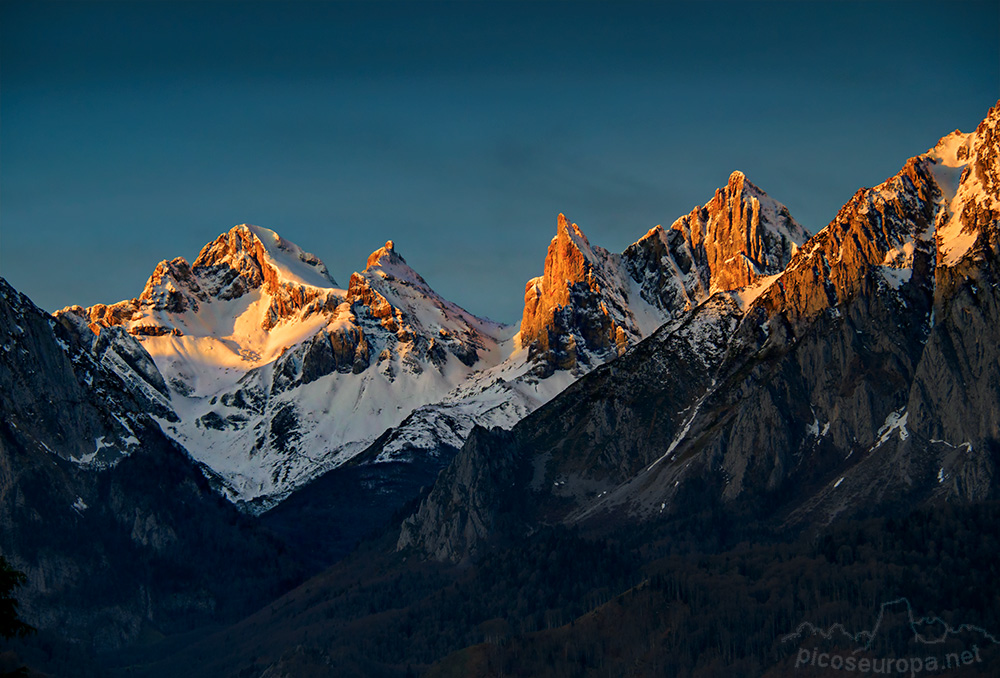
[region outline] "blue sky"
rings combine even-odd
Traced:
[[[739,168],[813,232],[823,227],[858,188],[879,183],[953,129],[971,130],[1000,96],[1000,2],[490,3],[277,3],[201,2],[57,3],[0,2],[0,274],[46,310],[136,297],[158,260],[180,256],[193,260],[202,245],[239,222],[270,227],[323,259],[341,285],[388,238],[439,293],[478,314],[513,322],[520,318],[525,280],[539,274],[560,211],[578,223],[593,243],[619,252],[659,222],[665,225],[708,199]]]

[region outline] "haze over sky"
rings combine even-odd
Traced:
[[[559,211],[580,225],[592,243],[619,252],[659,222],[665,225],[709,199],[735,168],[779,201],[812,233],[825,226],[858,188],[878,184],[954,128],[971,131],[1000,96],[1000,2],[489,3],[246,3],[158,2],[61,4],[0,2],[0,274],[46,310],[136,297],[158,260],[182,256],[192,261],[202,246],[237,223],[265,225],[322,258],[341,286],[387,238],[439,293],[475,313],[510,322],[520,320],[525,280],[540,274]]]

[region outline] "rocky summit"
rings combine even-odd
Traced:
[[[620,354],[670,319],[706,300],[713,293],[746,287],[783,270],[795,252],[808,238],[808,233],[792,219],[786,207],[772,199],[737,171],[709,202],[676,221],[666,230],[658,225],[618,256],[598,247],[592,247],[580,228],[559,214],[556,235],[549,247],[543,276],[527,282],[519,341],[533,357],[554,368],[575,370],[578,364],[592,367]]]

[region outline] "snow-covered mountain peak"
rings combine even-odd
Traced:
[[[498,352],[499,343],[509,333],[505,326],[476,316],[439,295],[406,261],[396,250],[391,240],[369,256],[364,271],[352,274],[346,298],[361,325],[379,326],[381,331],[395,335],[386,345],[392,355],[398,354],[409,357],[405,364],[414,367],[416,356],[422,356],[440,369],[444,369],[447,354],[451,354],[467,367],[496,364],[501,358]]]
[[[973,187],[995,210],[1000,200],[1000,102],[999,100],[986,117],[978,126],[971,141],[970,164],[973,168],[975,176],[972,181],[977,185]]]
[[[318,287],[337,287],[336,282],[323,262],[316,256],[303,250],[293,243],[283,238],[272,230],[254,225],[244,224],[257,238],[263,245],[270,264],[277,268],[285,280]]]
[[[139,305],[163,310],[176,314],[198,310],[199,302],[208,301],[208,296],[201,288],[187,261],[182,256],[169,261],[161,261],[155,268],[138,299]],[[149,332],[133,331],[132,334],[141,334]]]
[[[970,133],[963,133],[957,129],[951,133],[941,138],[935,146],[925,154],[940,164],[947,167],[962,167],[968,163],[971,143],[974,135]]]
[[[408,265],[390,240],[369,257],[364,271],[352,274],[348,290],[337,289],[321,261],[268,229],[244,224],[231,229],[206,245],[192,265],[179,258],[158,264],[139,297],[109,306],[64,309],[69,325],[89,335],[109,328],[143,347],[161,376],[169,416],[160,421],[164,431],[216,474],[223,491],[234,500],[269,502],[325,470],[346,461],[419,407],[440,400],[476,372],[503,361],[511,329],[475,316],[441,297]]]
[[[271,362],[291,347],[305,340],[327,323],[344,300],[347,292],[335,288],[323,262],[268,229],[243,224],[230,229],[205,246],[192,265],[180,257],[157,264],[139,297],[109,305],[99,304],[89,308],[71,307],[59,312],[80,317],[96,335],[106,328],[118,327],[141,340],[168,384],[180,396],[208,396],[236,382],[247,370]]]
[[[343,299],[347,292],[337,289],[322,261],[268,229],[244,224],[232,228],[205,246],[191,265],[181,257],[158,263],[138,297],[111,305],[99,304],[87,309],[72,307],[66,310],[86,319],[95,333],[103,327],[121,326],[132,335],[208,337],[228,341],[229,351],[247,360],[249,356],[279,351],[289,345],[265,347],[272,343],[271,330],[282,324],[305,319],[318,312],[331,312]]]
[[[235,299],[250,290],[265,286],[271,294],[284,284],[328,289],[336,286],[325,265],[314,255],[308,253],[271,230],[251,225],[243,224],[234,227],[204,247],[192,265],[194,272],[208,282],[206,291],[213,296],[224,299]]]
[[[884,294],[899,295],[905,306],[907,290],[918,288],[931,289],[950,276],[946,269],[960,265],[982,252],[988,234],[995,233],[1000,221],[1000,109],[999,103],[973,133],[952,132],[941,139],[933,148],[906,161],[900,171],[875,187],[860,189],[840,210],[834,220],[806,243],[777,280],[754,302],[795,317],[808,319],[868,291],[873,284]]]

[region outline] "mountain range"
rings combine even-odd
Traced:
[[[560,394],[552,404],[509,432],[479,432],[441,479],[417,513],[405,523],[399,546],[417,545],[435,556],[457,559],[473,554],[483,527],[496,521],[504,504],[494,496],[496,475],[518,479],[532,489],[529,502],[520,496],[512,508],[529,532],[538,521],[600,526],[602,530],[638,520],[657,520],[664,512],[691,511],[693,503],[717,501],[780,525],[825,524],[837,516],[896,502],[984,499],[993,495],[997,473],[997,404],[1000,400],[997,343],[996,248],[1000,204],[996,108],[974,134],[951,134],[927,153],[908,160],[900,173],[874,188],[859,191],[830,224],[799,248],[781,273],[736,293],[719,292],[657,330],[648,340]],[[502,466],[483,476],[474,470],[485,455]],[[478,481],[485,485],[483,502],[475,501]],[[487,456],[475,448],[495,448]]]
[[[145,392],[163,411],[160,427],[209,470],[226,497],[254,511],[266,510],[315,477],[360,455],[387,429],[394,433],[374,458],[383,461],[460,446],[473,426],[510,426],[592,368],[625,351],[675,315],[700,303],[717,291],[741,288],[780,271],[808,235],[786,211],[737,172],[712,200],[665,230],[657,226],[619,256],[591,245],[579,227],[560,214],[541,277],[527,282],[521,327],[505,326],[477,317],[440,297],[395,249],[392,240],[371,254],[363,271],[351,274],[346,290],[338,286],[321,261],[266,228],[239,225],[205,246],[192,265],[181,257],[158,264],[139,297],[111,305],[73,306],[55,313],[87,341],[112,327],[125,331],[116,336],[153,368],[155,388]],[[82,463],[110,464],[128,452],[127,436],[73,458]]]
[[[267,228],[240,224],[206,245],[192,264],[181,258],[160,262],[136,299],[46,314],[4,282],[0,288],[2,451],[0,545],[11,563],[28,574],[22,609],[67,654],[97,651],[119,670],[159,676],[199,667],[200,675],[404,675],[409,663],[443,676],[472,660],[483,670],[512,658],[508,644],[469,650],[484,627],[505,638],[541,632],[534,604],[560,628],[623,593],[649,584],[666,556],[728,553],[736,540],[810,539],[848,523],[938,507],[987,505],[997,499],[1000,452],[1000,104],[972,133],[952,132],[880,185],[859,190],[827,226],[811,237],[780,204],[738,171],[704,203],[666,227],[656,226],[619,254],[591,244],[580,228],[560,213],[541,276],[526,282],[522,322],[512,327],[475,316],[438,295],[387,241],[341,288],[320,260]],[[515,593],[483,588],[490,581],[526,581],[559,551],[580,556],[560,570],[563,583],[530,583],[551,600],[506,609]],[[413,631],[414,615],[442,631],[433,643]],[[383,618],[396,635],[371,649],[380,634],[362,631]],[[182,643],[170,644],[184,628],[222,628]],[[690,675],[711,675],[711,668],[692,659]],[[661,656],[650,648],[647,673]]]

